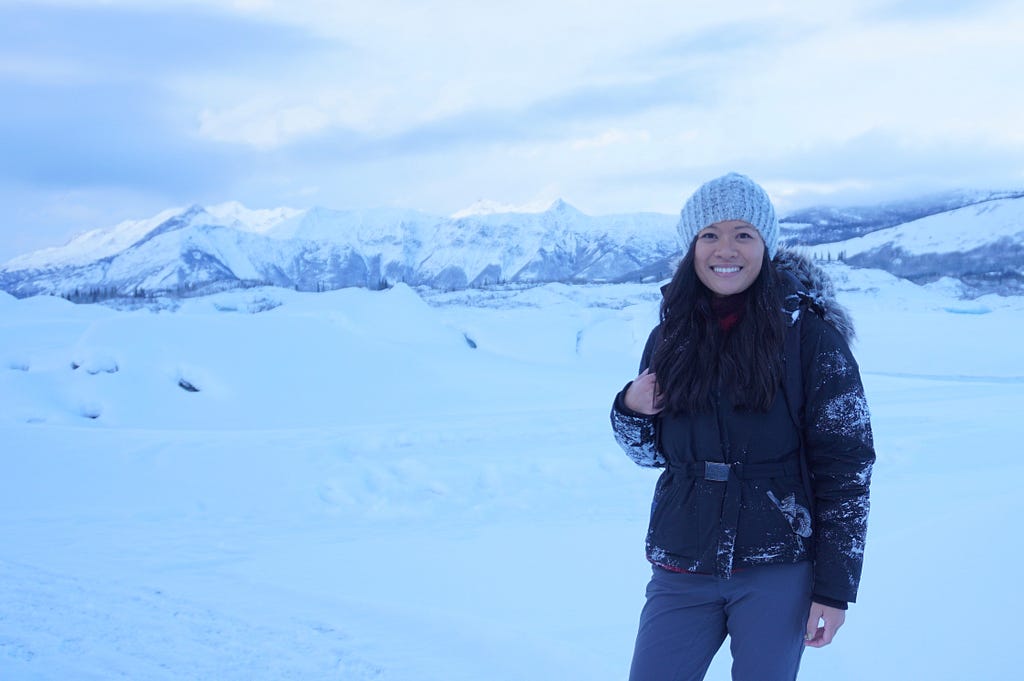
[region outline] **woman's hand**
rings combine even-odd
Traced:
[[[647,415],[653,415],[659,413],[663,408],[664,404],[663,397],[658,390],[655,374],[649,372],[646,368],[629,386],[624,397],[625,406],[635,412]]]
[[[807,646],[819,648],[828,645],[833,639],[836,633],[845,621],[845,611],[840,609],[812,602],[806,628],[806,635],[805,642]],[[819,622],[823,622],[823,626],[819,626]]]

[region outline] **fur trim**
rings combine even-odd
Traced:
[[[849,344],[855,339],[854,325],[849,311],[836,300],[834,286],[829,276],[802,253],[788,248],[780,248],[772,261],[779,273],[791,275],[797,284],[796,293],[799,299],[798,307],[808,307],[813,310],[840,333]]]

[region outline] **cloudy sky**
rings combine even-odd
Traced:
[[[563,198],[588,214],[642,211],[677,212],[688,194],[703,181],[729,170],[745,171],[766,186],[784,211],[805,205],[867,202],[953,188],[1024,188],[1024,8],[1018,0],[705,1],[479,0],[206,0],[0,1],[0,228],[0,259],[64,242],[77,232],[153,215],[168,207],[239,200],[251,208],[320,205],[335,208],[399,206],[448,215],[482,199],[520,206]]]

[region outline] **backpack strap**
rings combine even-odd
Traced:
[[[805,400],[803,378],[802,345],[801,340],[803,315],[807,312],[805,306],[799,305],[791,316],[792,321],[787,328],[784,344],[784,358],[785,370],[783,384],[783,393],[792,420],[800,435],[800,447],[799,462],[801,479],[813,518],[815,502],[812,483],[813,479],[809,464],[803,435],[804,429],[804,406]]]

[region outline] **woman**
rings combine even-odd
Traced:
[[[646,545],[653,572],[640,620],[630,677],[631,681],[700,680],[728,634],[733,658],[732,679],[766,681],[795,679],[804,645],[819,647],[831,642],[858,590],[868,510],[868,489],[874,454],[868,411],[856,363],[848,347],[853,332],[846,313],[831,298],[831,285],[818,268],[791,252],[777,252],[779,225],[767,192],[749,178],[733,173],[705,183],[684,205],[678,229],[688,250],[671,281],[663,290],[660,319],[643,352],[639,375],[616,396],[610,419],[618,442],[639,465],[666,468],[656,484]]]

